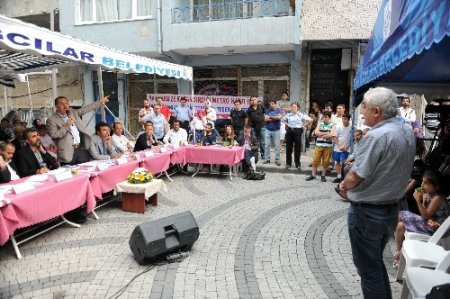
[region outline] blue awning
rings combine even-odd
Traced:
[[[374,26],[371,39],[367,45],[366,50],[360,62],[354,81],[355,105],[359,104],[362,94],[370,87],[380,82],[393,83],[391,82],[412,83],[450,83],[450,0],[384,0]]]

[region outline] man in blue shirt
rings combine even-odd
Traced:
[[[266,109],[264,118],[266,123],[265,145],[264,156],[264,160],[263,164],[267,164],[270,163],[270,146],[272,142],[274,144],[275,152],[275,163],[277,166],[281,166],[280,159],[280,132],[281,120],[283,112],[281,109],[277,108],[276,101],[273,99],[269,99],[269,109]]]
[[[180,127],[184,129],[189,133],[189,123],[193,116],[192,113],[192,109],[188,106],[186,105],[187,101],[185,97],[180,98],[180,103],[174,110],[176,119],[180,122]]]

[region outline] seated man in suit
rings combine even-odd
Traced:
[[[50,170],[58,168],[58,165],[56,161],[46,150],[43,146],[40,141],[40,136],[39,136],[36,128],[32,127],[25,130],[24,135],[26,142],[26,146],[21,149],[17,151],[16,158],[17,166],[19,171],[19,175],[22,177],[38,174],[46,173]]]
[[[114,159],[120,157],[120,154],[115,148],[112,144],[110,134],[111,130],[108,124],[104,122],[99,122],[96,126],[96,131],[97,135],[93,135],[91,138],[90,154],[94,160],[105,160]]]
[[[256,158],[258,157],[259,143],[258,138],[252,134],[252,128],[249,126],[245,126],[242,134],[238,137],[237,141],[239,146],[243,146],[245,149],[244,157],[245,165],[245,169],[249,172],[253,171],[254,173],[256,170]]]
[[[153,123],[150,121],[146,121],[144,125],[144,133],[140,135],[139,136],[135,144],[134,151],[140,151],[148,149],[153,149],[157,151],[161,150],[160,149],[160,144],[156,138],[154,134],[154,132]]]
[[[0,183],[7,183],[14,180],[19,179],[18,171],[16,166],[12,158],[14,154],[15,150],[14,144],[2,141],[4,142],[0,142]]]

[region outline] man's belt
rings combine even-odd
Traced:
[[[398,206],[398,202],[392,203],[379,204],[375,204],[363,202],[357,202],[351,201],[351,205],[354,207],[365,208],[386,209],[397,208]]]
[[[75,148],[75,149],[80,147],[80,144],[73,144],[73,148]]]

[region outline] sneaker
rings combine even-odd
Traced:
[[[325,176],[321,176],[321,182],[326,182],[326,180]]]
[[[291,165],[287,165],[286,164],[285,169],[290,169],[291,167]]]
[[[336,179],[332,180],[332,183],[339,183],[343,180],[340,178],[334,178]]]
[[[263,164],[269,164],[270,162],[270,160],[266,160],[261,163]]]
[[[281,163],[279,162],[275,162],[276,166],[281,166]]]
[[[307,181],[315,180],[317,178],[315,176],[311,175],[307,177],[306,180]]]
[[[296,167],[297,172],[299,172],[300,174],[301,170],[301,167],[299,166],[300,167]]]

